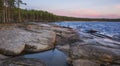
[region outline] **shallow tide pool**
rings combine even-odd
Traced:
[[[22,57],[27,58],[31,58],[38,59],[45,63],[46,65],[47,66],[68,66],[66,58],[68,57],[63,53],[60,51],[56,49],[53,50],[51,50],[39,53],[31,54],[25,55]]]

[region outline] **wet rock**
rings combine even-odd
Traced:
[[[70,47],[69,44],[65,44],[67,45],[57,45],[56,48],[60,50],[66,54],[66,55],[70,55],[69,54]]]
[[[85,32],[90,33],[97,33],[99,31],[95,30],[91,29],[92,30],[88,30]]]
[[[120,58],[120,43],[116,41],[109,39],[105,38],[95,37],[93,35],[93,38],[86,38],[86,37],[82,39],[84,41],[82,42],[78,42],[71,44],[70,48],[72,49],[70,49],[71,53],[71,57],[74,59],[79,59],[83,58],[95,60],[98,62],[102,63],[103,64],[110,64],[114,62],[117,64],[119,64]]]
[[[106,47],[97,45],[81,44],[76,44],[76,46],[74,46],[70,49],[72,49],[72,54],[73,56],[71,57],[76,58],[85,58],[92,59],[96,60],[96,59],[103,62],[110,63],[115,61],[113,60],[119,59],[120,61],[120,50],[113,48]]]
[[[3,60],[0,60],[0,66],[3,62]]]
[[[94,62],[88,60],[84,60],[80,59],[78,60],[74,60],[72,64],[74,66],[99,66],[101,65]]]
[[[57,33],[57,37],[56,37],[56,48],[64,52],[65,54],[69,55],[70,52],[70,44],[74,43],[74,42],[80,41],[79,38],[78,34],[76,34],[74,30],[72,31],[71,29],[71,32],[68,33],[67,32],[62,32],[62,33],[56,32]],[[67,28],[66,28],[67,29]],[[74,31],[74,32],[73,31]]]
[[[79,35],[81,40],[89,39],[93,39],[95,37],[93,35],[86,33],[80,32]]]
[[[0,54],[0,60],[6,59],[10,57]]]
[[[45,64],[39,60],[34,59],[20,58],[11,58],[13,59],[8,59],[1,63],[0,66],[45,66]]]
[[[79,41],[79,37],[77,33],[76,34],[75,30],[67,28],[63,28],[63,30],[62,30],[59,32],[60,31],[55,31],[57,35],[56,38],[56,44],[59,45],[64,45],[72,43]],[[61,30],[62,28],[61,26],[61,28],[59,27]],[[65,30],[66,30],[66,31],[65,32]]]
[[[120,66],[120,65],[114,64],[110,65],[108,66]]]
[[[8,59],[10,57],[0,54],[0,64],[1,66],[2,62],[5,62],[2,60]]]
[[[114,35],[111,37],[115,40],[119,41],[120,43],[120,35]]]

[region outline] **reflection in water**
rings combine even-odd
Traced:
[[[46,51],[41,53],[31,54],[22,56],[25,58],[32,58],[39,59],[47,64],[47,66],[68,66],[67,63],[66,59],[67,57],[65,54],[60,51],[56,49],[54,50]]]

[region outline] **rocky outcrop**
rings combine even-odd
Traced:
[[[35,65],[34,66],[45,66],[40,64],[42,64],[41,61],[39,65],[39,61],[31,59],[18,58],[12,59],[6,59],[9,61],[2,61],[1,63],[1,59],[5,59],[7,57],[3,55],[9,55],[14,56],[22,54],[30,53],[39,52],[47,50],[56,48],[64,52],[69,57],[68,61],[74,66],[119,66],[120,64],[120,42],[118,41],[113,40],[111,37],[96,33],[96,31],[92,31],[92,34],[91,31],[87,33],[79,32],[79,35],[76,31],[76,30],[66,27],[61,27],[56,25],[50,24],[34,23],[30,23],[28,24],[21,24],[13,26],[1,27],[0,30],[0,54],[3,54],[1,55],[0,56],[0,64],[4,66],[8,66],[11,65],[15,66],[24,65],[33,66],[33,63],[35,63]]]
[[[2,27],[5,29],[0,30],[0,38],[1,36],[0,41],[0,52],[1,54],[10,55],[18,55],[24,52],[24,53],[29,52],[36,52],[43,51],[54,48],[55,41],[56,35],[56,33],[52,31],[48,30],[43,30],[34,28],[34,29],[35,30],[31,30],[31,28],[33,29],[32,26],[28,26],[27,24],[27,27],[23,29],[23,27],[21,28],[16,27],[12,27],[12,29],[9,29],[5,27]],[[38,31],[33,31],[36,30]]]
[[[56,41],[56,48],[62,51],[69,56],[70,50],[70,44],[75,42],[80,41],[78,34],[73,30],[72,29],[68,30],[71,32],[60,32],[62,33],[56,32],[57,34],[56,38],[57,36]],[[66,29],[66,31],[67,31],[67,30]]]
[[[74,63],[76,59],[81,59],[79,60],[84,59],[88,59],[93,61],[99,64],[104,65],[109,65],[109,66],[113,64],[120,65],[120,42],[118,42],[108,38],[103,38],[99,37],[86,33],[80,33],[80,38],[82,41],[77,42],[70,45],[70,52],[71,52],[70,54],[72,59],[74,59],[73,62]],[[93,66],[95,65],[90,65]],[[75,64],[74,66],[76,66]],[[83,66],[85,66],[84,64]]]
[[[10,26],[12,25],[8,26],[9,25],[5,26],[2,26],[0,29],[0,53],[6,55],[20,55],[22,53],[28,53],[28,52],[32,53],[36,52],[43,51],[50,49],[55,48],[55,46],[56,44],[58,48],[59,47],[61,46],[61,49],[65,48],[66,49],[64,50],[69,50],[69,45],[66,44],[70,44],[68,43],[72,42],[76,41],[75,31],[73,29],[69,28],[61,27],[56,25],[50,24],[34,23],[28,23],[30,24],[26,23],[28,24],[17,24]],[[72,39],[69,41],[67,40]],[[66,46],[62,46],[65,45],[66,45]],[[67,47],[67,49],[66,48]]]

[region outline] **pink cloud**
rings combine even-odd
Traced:
[[[113,7],[120,9],[120,5],[116,5]]]
[[[96,16],[100,14],[96,12],[97,11],[87,9],[83,10],[85,9],[82,9],[78,10],[55,10],[52,12],[58,15],[62,15],[71,16],[75,16],[88,15],[95,15]]]
[[[79,17],[88,18],[120,18],[120,14],[114,14],[110,13],[112,14],[108,13],[104,13],[100,11],[93,10],[89,9],[82,9],[70,10],[66,10],[62,9],[64,10],[53,10],[52,12],[58,15],[67,16]]]
[[[90,16],[88,17],[93,16],[99,16],[100,14],[100,13],[94,10],[86,9],[80,9],[82,10],[73,11],[73,15],[75,12],[76,15],[81,16]]]

